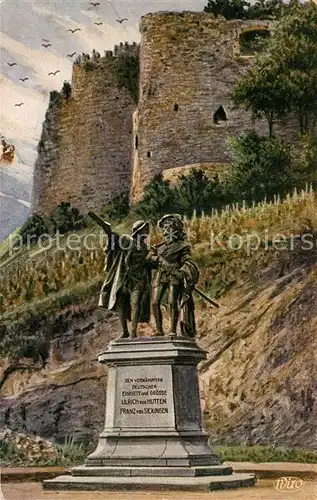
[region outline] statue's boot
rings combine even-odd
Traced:
[[[118,339],[129,338],[129,336],[130,336],[128,331],[123,331],[118,338]]]

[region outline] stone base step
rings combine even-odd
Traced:
[[[81,466],[72,468],[71,472],[73,476],[98,477],[106,476],[121,477],[147,477],[151,476],[156,477],[190,477],[213,476],[227,476],[232,474],[232,466],[217,465],[215,466],[193,467],[101,467]]]
[[[61,476],[51,480],[47,480],[43,482],[43,489],[59,491],[68,490],[96,491],[111,490],[153,490],[160,491],[158,490],[210,491],[253,486],[257,480],[253,474],[232,474],[230,475],[217,476],[185,477],[152,477],[127,477],[101,476],[97,477],[91,476]]]

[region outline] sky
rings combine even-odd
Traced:
[[[150,12],[165,10],[202,10],[207,0],[93,0],[100,3],[94,7],[89,0],[0,0],[0,44],[1,48],[0,67],[0,133],[10,143],[16,145],[16,158],[13,164],[8,166],[0,166],[0,240],[7,231],[8,216],[2,217],[8,211],[6,204],[10,198],[10,209],[12,213],[12,201],[29,206],[31,193],[33,169],[36,158],[36,147],[40,138],[42,126],[49,99],[49,92],[55,89],[60,91],[63,81],[71,79],[72,59],[66,54],[86,52],[91,53],[94,48],[103,55],[104,50],[112,49],[115,44],[126,41],[140,41],[138,26],[141,16]],[[77,28],[81,30],[73,34],[66,30]],[[129,19],[121,24],[115,20],[125,18]],[[52,46],[44,47],[45,40]],[[47,74],[59,70],[55,75]],[[19,79],[29,78],[23,82]],[[22,102],[22,106],[14,106]],[[102,25],[95,25],[101,21]]]

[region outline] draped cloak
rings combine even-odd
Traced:
[[[149,322],[150,318],[151,286],[151,268],[146,258],[148,251],[146,246],[138,248],[135,241],[130,237],[125,235],[120,236],[116,233],[111,233],[108,239],[108,243],[106,251],[106,260],[105,264],[106,278],[101,289],[99,300],[99,305],[109,310],[117,310],[118,306],[118,302],[123,300],[127,315],[127,319],[131,321],[131,302],[130,298],[131,292],[138,290],[143,292],[140,298],[141,304],[139,322]]]

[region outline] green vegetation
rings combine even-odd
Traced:
[[[272,200],[277,192],[282,198],[296,186],[301,187],[310,180],[308,174],[306,177],[304,170],[300,179],[297,174],[295,162],[290,147],[277,138],[258,137],[254,132],[231,140],[231,148],[234,155],[231,172],[229,174],[225,188],[225,192],[226,198],[235,201],[245,200],[249,203],[261,201],[265,199]]]
[[[257,463],[264,462],[287,462],[310,463],[317,464],[317,451],[312,451],[299,448],[292,448],[258,445],[251,446],[237,445],[219,445],[214,447],[215,451],[220,455],[223,461],[242,462],[253,462]]]
[[[73,208],[69,202],[62,202],[54,209],[52,213],[50,218],[53,225],[53,230],[55,234],[58,231],[61,235],[75,230],[80,230],[86,226],[86,221],[77,208]]]
[[[250,69],[239,81],[235,89],[233,96],[235,103],[251,110],[255,118],[265,117],[268,122],[270,137],[274,131],[274,123],[277,118],[286,117],[292,112],[297,119],[300,135],[314,133],[317,117],[317,103],[315,90],[317,86],[317,53],[316,49],[317,29],[317,5],[312,2],[300,3],[302,4],[292,3],[287,12],[275,26],[274,34],[267,41],[264,51],[256,56],[255,62]]]
[[[271,35],[268,30],[254,30],[248,31],[241,33],[239,40],[240,50],[240,54],[245,55],[250,55],[254,56],[255,53],[263,51],[265,48],[265,44],[268,39]]]
[[[18,359],[22,357],[26,357],[31,359],[35,362],[40,361],[45,365],[48,355],[49,342],[64,325],[69,321],[71,316],[81,317],[84,313],[80,306],[83,302],[91,297],[97,297],[102,283],[101,275],[93,278],[93,279],[73,285],[71,288],[64,288],[57,293],[53,293],[46,297],[36,296],[31,303],[22,302],[18,307],[11,310],[6,309],[6,311],[2,316],[0,326],[0,358]]]
[[[60,466],[68,466],[81,465],[83,464],[87,454],[87,450],[85,448],[82,443],[77,442],[73,437],[66,437],[64,442],[56,444],[56,446],[58,453],[58,457],[53,465]]]
[[[90,72],[95,70],[96,66],[92,61],[88,60],[86,60],[83,65],[83,68],[85,72]]]
[[[251,132],[236,138],[232,138],[229,142],[232,157],[231,166],[228,172],[221,181],[218,177],[211,179],[201,169],[194,169],[187,175],[180,176],[177,185],[172,185],[160,175],[155,176],[151,182],[145,187],[142,198],[134,210],[142,216],[156,222],[164,213],[175,212],[183,213],[189,217],[194,213],[198,216],[204,214],[211,214],[216,210],[224,210],[227,205],[237,202],[249,206],[257,202],[274,200],[277,195],[282,199],[295,189],[305,189],[306,185],[311,185],[315,188],[317,184],[317,138],[312,136],[306,136],[301,139],[301,153],[276,137],[261,137]]]
[[[119,88],[125,88],[130,92],[133,99],[136,104],[138,103],[139,83],[139,55],[127,53],[123,55],[118,56],[115,60],[115,73],[117,81]]]
[[[0,459],[2,466],[6,467],[46,466],[55,466],[66,467],[80,465],[83,463],[89,451],[82,443],[78,442],[72,437],[67,437],[60,443],[53,443],[56,453],[55,458],[42,458],[39,453],[39,457],[29,458],[27,452],[20,449],[13,443],[6,441],[0,441]],[[270,462],[282,462],[317,463],[317,452],[315,451],[298,448],[293,448],[257,445],[251,446],[241,445],[219,445],[213,446],[216,453],[220,455],[221,459],[226,462],[253,462],[257,463]]]
[[[27,451],[20,448],[13,442],[5,440],[0,440],[0,461],[2,466],[6,467],[51,466],[57,466],[64,467],[80,465],[83,463],[87,455],[87,451],[83,444],[76,442],[73,437],[66,437],[64,441],[60,443],[53,443],[56,453],[54,458],[42,458],[40,451],[37,455],[33,453],[31,459]]]
[[[221,16],[228,20],[235,19],[245,19],[243,20],[251,19],[266,20],[279,18],[286,9],[287,7],[282,0],[258,0],[252,4],[244,0],[208,0],[207,4],[204,8],[205,12],[213,13],[216,17]]]
[[[128,216],[130,210],[129,191],[126,191],[114,197],[113,200],[104,207],[103,208],[100,215],[103,216],[109,220],[113,221],[118,222],[122,220]]]
[[[50,94],[49,107],[50,107],[55,104],[60,104],[61,100],[61,95],[58,91],[54,90],[55,91],[51,91]]]
[[[41,237],[48,237],[57,234],[65,234],[71,231],[77,231],[86,227],[87,225],[87,221],[85,217],[81,215],[78,209],[72,207],[69,202],[62,202],[51,213],[50,217],[34,214],[30,216],[20,229],[18,234],[21,236],[23,244],[33,245],[38,242]],[[18,244],[18,238],[16,242]]]
[[[71,85],[68,81],[64,81],[62,89],[62,91],[61,91],[66,100],[67,100],[71,97],[72,89]]]
[[[136,210],[142,217],[147,218],[153,221],[158,220],[164,213],[168,213],[176,210],[177,205],[174,191],[170,186],[169,181],[164,180],[162,175],[158,173],[146,187],[141,200],[137,205]]]
[[[263,264],[271,257],[269,251],[263,249],[262,262],[258,251],[253,259],[243,247],[240,251],[228,251],[227,244],[230,235],[236,233],[244,235],[256,231],[262,240],[271,239],[275,233],[282,232],[287,235],[292,233],[299,234],[307,229],[316,230],[317,226],[316,215],[317,200],[314,191],[304,191],[287,197],[283,202],[277,197],[270,203],[263,202],[248,208],[245,203],[228,206],[219,213],[215,208],[209,216],[187,218],[185,222],[191,243],[195,246],[195,258],[201,267],[201,285],[215,296],[221,295],[244,276],[252,275],[252,265]],[[28,253],[17,254],[17,257],[0,268],[0,293],[3,297],[3,310],[7,311],[3,318],[9,323],[15,321],[19,318],[26,323],[24,314],[27,310],[30,315],[42,314],[42,305],[51,309],[63,306],[65,297],[66,303],[77,303],[82,297],[97,294],[96,284],[101,283],[104,261],[104,251],[105,241],[103,233],[98,228],[93,227],[76,234],[76,246],[65,248],[67,236],[60,240],[60,250],[54,246],[48,250],[34,250]],[[221,245],[217,244],[211,247],[210,235],[221,233]],[[96,244],[93,250],[87,249],[84,241]],[[120,232],[124,232],[128,229],[123,224],[116,229]],[[159,237],[153,233],[153,243]]]
[[[23,244],[25,244],[32,238],[33,243],[39,239],[42,235],[47,233],[50,231],[49,222],[41,216],[36,214],[30,216],[22,226],[19,232],[22,239]]]

